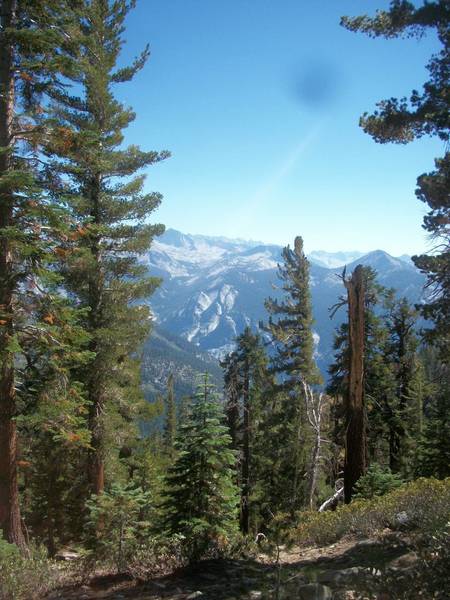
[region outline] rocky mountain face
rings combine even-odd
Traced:
[[[264,306],[264,298],[281,296],[277,274],[277,265],[281,260],[281,247],[254,242],[196,235],[187,235],[174,230],[169,230],[155,242],[150,252],[144,259],[151,273],[162,277],[163,283],[150,302],[157,321],[165,330],[184,339],[211,356],[220,357],[232,349],[234,337],[242,332],[246,325],[256,328],[267,316]],[[399,295],[405,296],[412,302],[420,302],[424,279],[407,257],[395,258],[380,249],[366,254],[355,252],[328,253],[319,251],[311,253],[311,289],[315,322],[314,330],[317,347],[317,361],[323,370],[331,360],[334,328],[345,318],[345,309],[341,309],[331,321],[328,311],[345,291],[339,277],[345,264],[349,273],[358,264],[370,266],[377,270],[379,283],[398,290]]]
[[[199,347],[178,336],[167,331],[156,325],[153,329],[150,337],[145,344],[142,357],[141,370],[142,388],[146,399],[151,402],[167,395],[167,382],[170,374],[174,375],[174,389],[176,398],[180,399],[184,396],[191,394],[197,382],[204,372],[208,372],[210,376],[210,381],[220,391],[222,387],[222,370],[215,358],[207,353],[201,351]]]

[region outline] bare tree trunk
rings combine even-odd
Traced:
[[[366,471],[367,455],[367,445],[365,421],[364,392],[364,350],[365,328],[365,290],[364,273],[362,265],[358,265],[349,280],[344,280],[348,296],[349,332],[349,376],[348,393],[346,405],[346,431],[344,481],[344,488],[345,502],[350,503],[355,484]]]
[[[305,382],[303,382],[306,411],[308,420],[314,433],[314,443],[311,455],[311,462],[308,477],[308,501],[310,509],[314,509],[314,498],[316,490],[319,467],[321,456],[321,446],[322,440],[321,436],[322,414],[324,403],[324,398],[323,394],[315,395],[310,386]]]
[[[337,506],[339,501],[344,495],[344,487],[338,487],[335,493],[329,498],[319,507],[318,512],[323,512],[330,509],[334,510]]]
[[[14,317],[13,298],[15,286],[13,267],[13,254],[10,241],[3,235],[0,239],[0,310],[2,323],[0,325],[0,526],[6,539],[22,548],[26,545],[21,525],[17,473],[17,449],[15,383],[14,354],[7,349],[14,333]],[[4,0],[0,3],[1,17],[0,46],[0,146],[3,150],[0,154],[0,177],[5,177],[12,168],[11,155],[15,142],[13,132],[14,98],[14,50],[4,31],[14,25],[16,10],[16,0]],[[7,181],[0,186],[0,230],[12,225],[14,200],[13,191]]]

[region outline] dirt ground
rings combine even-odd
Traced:
[[[285,599],[297,596],[294,592],[300,585],[323,580],[345,570],[375,571],[410,551],[408,541],[404,539],[388,537],[379,539],[361,540],[347,538],[327,547],[311,547],[295,548],[281,551],[279,563],[275,563],[274,559],[262,554],[253,560],[204,561],[194,569],[183,569],[171,574],[146,581],[134,580],[127,576],[115,575],[96,576],[83,585],[62,588],[50,594],[45,600],[200,600],[254,600],[276,597],[277,580],[281,582]],[[338,590],[336,598],[352,598],[352,592],[343,592]]]

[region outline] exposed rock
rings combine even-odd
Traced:
[[[412,567],[416,565],[419,559],[419,558],[416,552],[410,552],[403,555],[390,562],[388,566],[392,568],[398,568],[403,569]]]
[[[59,561],[71,561],[76,560],[79,558],[79,554],[76,552],[68,550],[63,550],[56,554],[55,559]]]
[[[396,524],[400,525],[401,526],[407,526],[410,520],[408,515],[406,511],[403,511],[395,515]]]
[[[360,575],[363,570],[359,567],[350,567],[350,568],[339,570],[331,570],[325,571],[319,574],[317,578],[319,583],[328,584],[340,584],[351,579],[354,579]]]
[[[258,590],[254,590],[250,592],[249,595],[250,600],[260,600],[262,597],[262,592]]]
[[[331,600],[333,597],[332,591],[329,587],[322,585],[318,583],[310,583],[312,584],[301,585],[298,589],[298,596],[300,600]]]
[[[368,547],[369,548],[382,546],[383,545],[383,541],[378,539],[364,539],[359,541],[355,544],[355,548],[364,548]]]
[[[203,593],[200,591],[196,591],[187,596],[186,600],[194,600],[203,596]]]

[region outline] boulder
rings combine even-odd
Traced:
[[[331,590],[329,587],[322,585],[318,583],[310,583],[312,584],[301,585],[298,589],[298,598],[301,600],[332,600],[333,595]]]
[[[416,565],[419,560],[417,553],[412,551],[397,558],[391,561],[388,566],[392,568],[398,568],[403,569],[413,567]]]
[[[318,575],[317,580],[319,583],[326,584],[331,584],[338,585],[355,579],[362,574],[361,573],[364,569],[357,567],[350,567],[350,568],[339,570],[328,570],[323,572]]]

